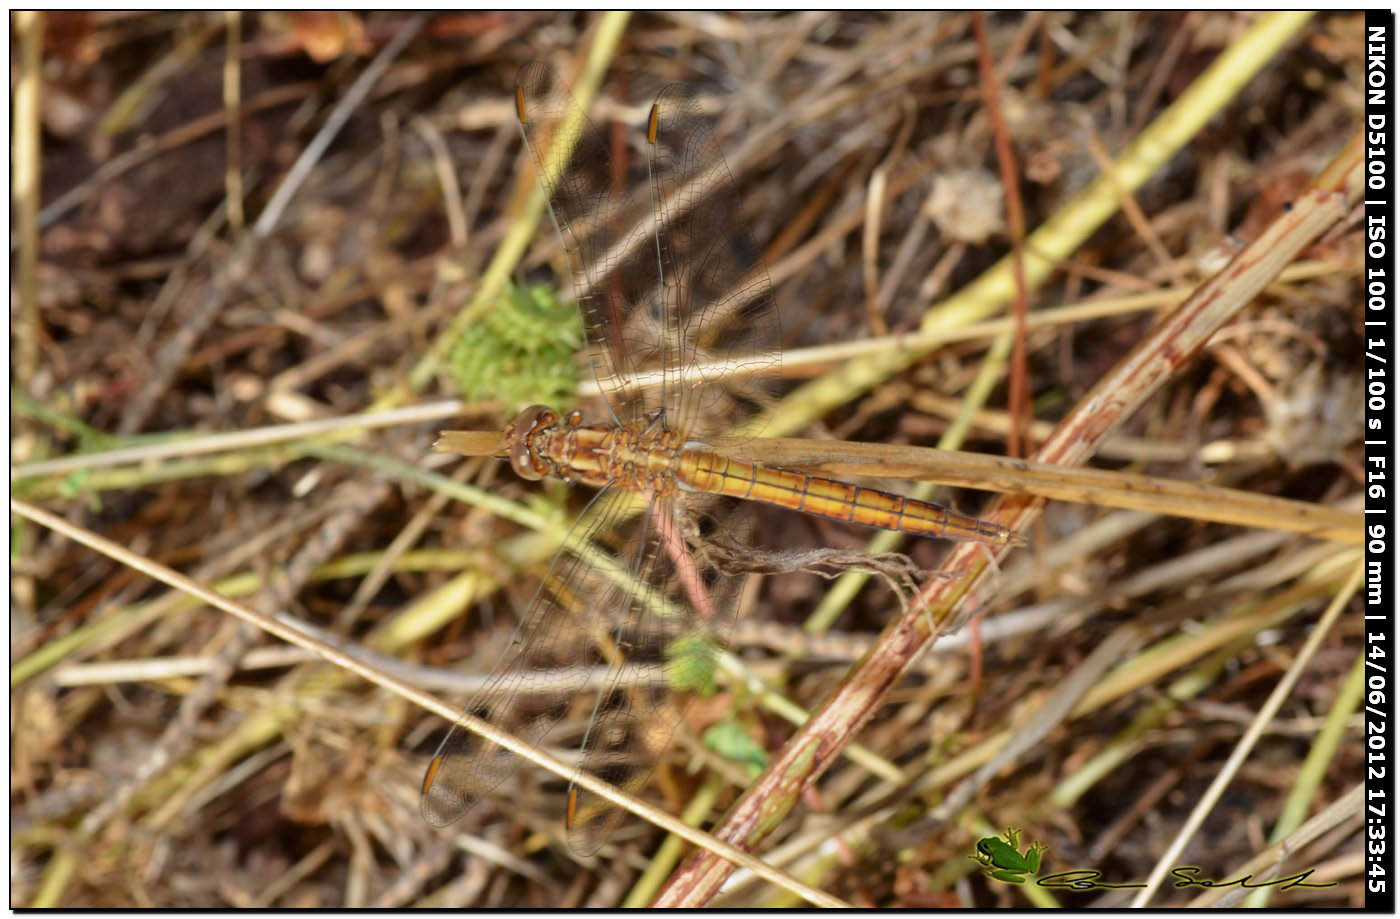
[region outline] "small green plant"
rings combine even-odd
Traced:
[[[561,302],[552,289],[544,285],[520,286],[509,284],[498,307],[464,331],[449,353],[447,369],[464,399],[498,398],[506,402],[511,410],[528,404],[542,404],[561,409],[571,402],[580,380],[576,356],[583,344],[580,311],[571,303]]]
[[[983,874],[991,878],[1014,884],[1023,884],[1029,875],[1033,875],[1039,870],[1041,855],[1049,848],[1041,842],[1034,842],[1023,852],[1019,852],[1019,831],[1008,827],[1004,837],[992,836],[984,837],[977,842],[974,855],[969,856],[982,865]]]
[[[730,760],[741,764],[751,778],[757,778],[768,764],[768,754],[737,719],[731,716],[710,726],[702,735],[702,741],[707,748]]]
[[[102,507],[100,492],[91,490],[89,486],[90,474],[88,470],[79,469],[70,473],[59,482],[58,489],[59,494],[65,498],[85,501],[89,510],[94,513],[100,512]]]
[[[683,635],[669,642],[663,650],[668,684],[675,690],[695,692],[703,696],[711,696],[717,691],[716,672],[718,661],[717,649],[713,642],[703,635],[693,633]]]

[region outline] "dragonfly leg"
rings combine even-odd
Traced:
[[[708,624],[717,622],[718,613],[709,595],[687,540],[681,529],[688,529],[692,521],[687,520],[684,526],[678,526],[677,522],[657,504],[652,504],[652,510],[656,531],[671,558],[682,587],[703,620]]]

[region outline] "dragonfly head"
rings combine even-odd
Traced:
[[[533,438],[537,432],[554,426],[559,420],[559,414],[546,406],[532,405],[519,413],[507,428],[505,434],[504,454],[517,474],[527,480],[541,480],[550,470],[546,460],[535,452]]]

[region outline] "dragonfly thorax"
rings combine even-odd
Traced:
[[[533,481],[549,476],[599,487],[610,485],[664,497],[672,495],[677,487],[675,475],[685,437],[679,432],[666,429],[663,424],[583,424],[581,413],[575,411],[563,416],[545,406],[532,406],[521,412],[506,429],[504,453],[519,476]]]

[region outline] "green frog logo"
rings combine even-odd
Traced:
[[[977,842],[972,858],[983,866],[982,871],[987,877],[1019,885],[1024,883],[1029,875],[1033,875],[1038,871],[1042,855],[1048,848],[1044,843],[1032,842],[1024,852],[1019,851],[1019,830],[1007,828],[1004,837],[992,836],[984,837]]]

